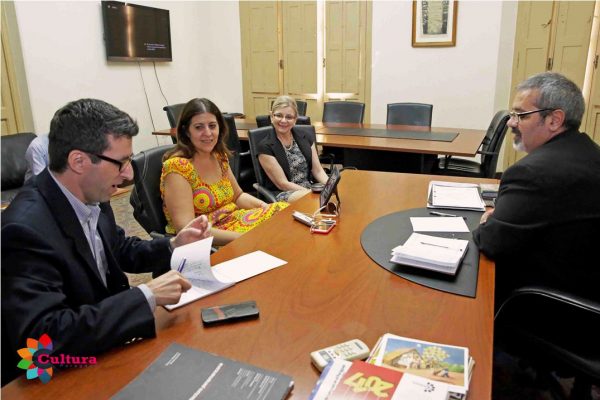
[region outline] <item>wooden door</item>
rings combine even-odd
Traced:
[[[585,75],[587,57],[589,48],[591,31],[595,4],[593,1],[561,1],[558,5],[558,12],[556,24],[555,42],[553,52],[553,59],[551,62],[551,70],[563,74],[573,81],[582,89]]]
[[[0,112],[1,126],[1,135],[12,134],[19,132],[22,128],[18,111],[17,93],[14,89],[16,83],[14,76],[10,52],[8,45],[7,23],[5,9],[5,4],[2,4],[1,15],[2,20],[1,41],[1,108]]]
[[[279,17],[280,9],[280,2],[245,2],[240,2],[240,26],[242,33],[242,62],[247,79],[243,79],[244,91],[244,110],[249,117],[266,113],[269,109],[270,104],[281,92],[283,76],[282,71],[282,63],[280,41],[280,21]]]
[[[514,90],[515,86],[529,76],[546,71],[550,43],[553,11],[554,5],[552,1],[523,1],[518,4],[517,28],[515,40],[514,60],[511,91],[511,102],[515,95]],[[526,154],[518,153],[512,149],[512,134],[506,134],[505,139],[504,168],[514,163]]]
[[[592,138],[596,143],[600,144],[600,70],[599,66],[600,62],[599,58],[600,56],[600,29],[596,36],[596,43],[591,82],[591,87],[586,114],[586,125],[585,130]]]
[[[325,48],[325,96],[324,101],[337,100],[349,100],[365,102],[366,21],[367,17],[367,3],[356,1],[328,1],[326,5]]]
[[[307,114],[314,121],[318,110],[318,45],[318,24],[317,11],[318,3],[314,1],[284,1],[282,5],[283,11],[283,58],[284,92],[298,100],[307,101]]]
[[[582,87],[586,71],[586,63],[594,12],[594,2],[579,1],[581,2],[560,1],[554,2],[544,1],[519,2],[516,33],[511,100],[515,97],[514,89],[516,85],[528,77],[537,73],[548,71],[560,72]],[[504,154],[504,168],[508,167],[526,155],[522,152],[516,152],[512,147],[512,135],[508,134],[505,139]]]

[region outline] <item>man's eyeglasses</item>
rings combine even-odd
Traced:
[[[130,164],[133,156],[129,156],[126,160],[122,161],[117,160],[104,155],[86,152],[87,153],[98,158],[116,165],[119,167],[119,172],[123,172]]]
[[[297,117],[293,115],[287,114],[288,115],[284,115],[280,113],[275,113],[271,115],[273,116],[273,118],[280,121],[280,120],[284,119],[287,121],[292,121],[296,119]]]
[[[519,112],[513,111],[508,113],[511,119],[516,119],[518,123],[521,122],[521,117],[526,116],[536,113],[547,111],[554,111],[555,109],[550,108],[546,108],[544,109],[540,109],[529,111]]]

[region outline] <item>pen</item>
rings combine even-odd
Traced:
[[[183,271],[186,261],[186,260],[187,259],[183,258],[177,270],[177,272],[181,273]]]
[[[424,242],[420,242],[421,244],[426,245],[438,247],[442,248],[449,249],[449,247],[441,245],[430,243]]]
[[[448,217],[457,217],[457,215],[446,213],[438,212],[434,211],[430,211],[429,214],[437,216]]]

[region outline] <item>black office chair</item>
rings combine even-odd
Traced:
[[[256,117],[257,127],[261,128],[259,127],[271,126],[271,124],[270,115],[257,115]],[[311,121],[310,117],[306,116],[303,116],[299,115],[296,120],[296,125],[311,125]]]
[[[174,147],[173,145],[164,145],[143,151],[133,156],[132,161],[132,165],[134,172],[134,185],[130,197],[130,203],[133,207],[133,215],[137,222],[153,237],[159,237],[165,234],[165,230],[167,222],[162,207],[163,202],[160,193],[160,178],[162,170],[162,158],[165,153]]]
[[[306,116],[307,106],[307,102],[302,100],[296,100],[298,111],[298,115],[301,116]]]
[[[510,117],[507,110],[500,110],[494,116],[489,126],[481,147],[477,152],[481,157],[481,163],[471,160],[454,158],[451,156],[446,156],[438,159],[438,168],[433,172],[443,175],[491,178],[495,177],[499,154],[503,141],[505,135],[508,129],[507,123]]]
[[[343,123],[362,123],[364,118],[365,104],[360,102],[340,101],[324,102],[322,122]],[[334,157],[336,163],[344,164],[344,149],[327,146],[323,146],[322,153]]]
[[[362,123],[364,118],[365,108],[365,104],[360,102],[340,101],[332,101],[330,102],[325,102],[323,112],[322,122],[356,123]]]
[[[514,290],[498,309],[495,318],[495,346],[512,354],[518,356],[534,365],[538,371],[546,372],[549,377],[552,371],[563,377],[575,377],[574,384],[571,394],[571,399],[590,399],[591,384],[600,385],[600,347],[598,343],[598,326],[600,326],[600,302],[552,288],[539,286],[528,286]]]
[[[234,114],[225,113],[223,116],[228,128],[229,133],[227,146],[233,153],[229,160],[232,171],[238,183],[244,191],[248,191],[252,189],[252,184],[256,181],[252,164],[251,156],[249,151],[243,151],[235,123]]]
[[[406,125],[431,126],[432,114],[433,105],[420,103],[393,103],[387,105],[387,115],[386,124],[389,125],[393,124]]]
[[[167,115],[169,122],[171,128],[176,128],[181,113],[186,103],[177,103],[179,104],[168,105],[163,108]],[[174,144],[177,143],[177,138],[172,135],[172,140]]]
[[[387,105],[387,111],[386,124],[391,125],[395,124],[400,125],[431,126],[433,105],[421,103],[392,103]],[[437,155],[421,154],[419,162],[421,166],[419,169],[422,172],[428,172],[433,169],[437,161]]]
[[[277,201],[275,193],[267,188],[267,183],[269,179],[264,172],[258,158],[258,144],[272,132],[274,128],[270,125],[268,126],[261,127],[254,129],[248,130],[248,137],[250,148],[250,153],[257,182],[253,185],[260,197],[261,197],[266,201],[272,203]]]
[[[0,139],[1,141],[1,200],[3,204],[7,204],[17,195],[24,183],[25,176],[27,169],[27,163],[25,159],[25,154],[30,143],[37,136],[33,133],[27,132],[8,135],[2,135]]]

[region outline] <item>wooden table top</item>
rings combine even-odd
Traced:
[[[485,136],[485,130],[479,130],[456,128],[430,127],[403,125],[365,124],[330,123],[314,122],[317,135],[317,143],[326,146],[348,148],[405,152],[425,154],[436,154],[466,156],[474,156]],[[381,129],[431,132],[444,133],[442,132],[459,133],[457,137],[451,142],[406,139],[379,137],[332,135],[327,135],[327,128],[340,128],[339,127],[352,128]],[[247,130],[256,128],[256,123],[249,120],[235,119],[238,130],[238,134],[241,140],[247,140]],[[172,128],[153,132],[154,135],[160,135],[175,136],[176,130]]]
[[[482,255],[480,259],[479,279],[476,298],[458,296],[421,286],[390,273],[373,262],[360,247],[360,236],[364,228],[376,218],[400,210],[425,206],[428,181],[441,177],[422,175],[361,171],[344,171],[339,185],[342,213],[339,223],[328,235],[311,234],[308,227],[292,220],[292,210],[312,213],[318,205],[318,195],[309,194],[268,221],[212,255],[213,265],[259,249],[287,261],[286,265],[239,283],[232,287],[171,312],[159,308],[156,313],[157,338],[149,339],[99,355],[96,366],[67,370],[55,370],[52,380],[46,385],[20,377],[2,389],[2,398],[20,399],[57,398],[63,399],[109,398],[144,370],[170,343],[175,342],[292,376],[295,383],[290,399],[307,399],[320,374],[310,363],[310,351],[358,337],[372,348],[380,336],[387,333],[429,341],[468,347],[476,362],[470,386],[469,398],[483,400],[491,398],[495,264]],[[256,300],[261,313],[259,319],[207,328],[203,327],[200,317],[201,307],[251,300]],[[445,180],[472,182],[498,182],[454,177],[444,177]]]

